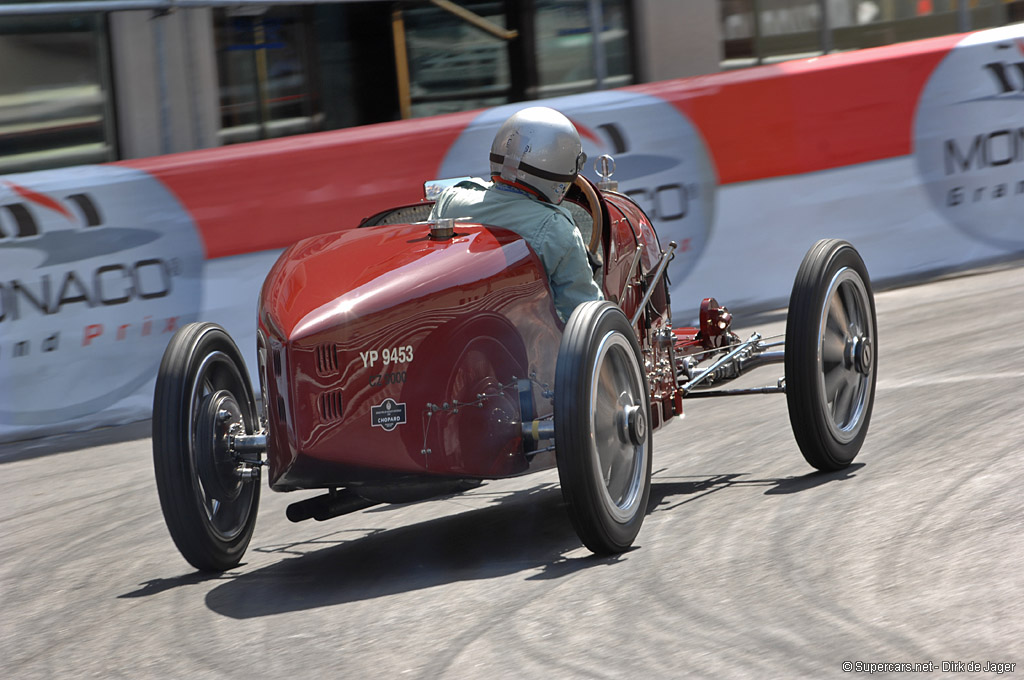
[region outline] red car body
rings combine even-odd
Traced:
[[[413,476],[460,479],[500,478],[553,467],[554,454],[533,455],[520,423],[552,414],[551,395],[563,325],[556,315],[544,268],[521,236],[502,228],[459,222],[453,239],[433,239],[427,224],[402,224],[361,228],[302,240],[283,253],[266,278],[259,300],[259,362],[267,422],[269,486],[278,491],[398,482]],[[642,210],[625,195],[600,191],[604,295],[632,318],[662,253],[656,234]],[[697,329],[672,329],[665,280],[636,325],[651,394],[651,427],[656,429],[680,410],[667,344]]]

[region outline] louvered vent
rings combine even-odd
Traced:
[[[327,423],[342,419],[343,414],[343,409],[342,392],[338,390],[321,394],[317,400],[318,410],[322,421]]]
[[[338,367],[336,346],[334,343],[320,344],[316,350],[317,373],[323,376],[334,374],[338,371]]]

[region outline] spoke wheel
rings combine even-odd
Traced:
[[[578,306],[567,324],[560,347],[556,369],[554,418],[556,453],[561,487],[573,525],[584,544],[597,554],[620,554],[631,546],[643,522],[649,497],[652,460],[652,434],[650,426],[650,401],[639,348],[632,328],[619,308],[609,302],[593,301]]]
[[[821,240],[807,253],[798,271],[791,296],[787,320],[785,364],[787,401],[794,435],[806,460],[819,470],[836,470],[848,466],[860,450],[867,432],[873,405],[877,372],[877,331],[873,294],[865,265],[856,250],[843,240]]]
[[[154,469],[162,511],[170,533],[181,554],[196,568],[205,571],[223,571],[238,565],[248,545],[254,528],[260,490],[259,477],[245,478],[238,472],[238,463],[229,449],[229,436],[236,434],[253,434],[257,423],[253,391],[240,353],[228,334],[216,324],[196,323],[185,326],[174,335],[166,350],[159,370],[154,397],[153,430]]]

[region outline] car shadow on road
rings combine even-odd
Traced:
[[[225,580],[232,577],[228,574],[222,574],[196,571],[176,577],[154,579],[141,583],[136,590],[119,595],[117,599],[132,599],[153,596],[179,587],[199,585],[208,581],[219,580]]]
[[[269,553],[277,558],[272,564],[247,572],[244,566],[221,575],[196,573],[148,582],[120,598],[145,597],[178,587],[222,580],[207,593],[206,604],[211,610],[230,618],[246,619],[385,597],[457,582],[498,578],[523,571],[526,580],[554,580],[588,568],[612,568],[630,558],[628,553],[610,558],[592,555],[581,544],[571,524],[557,483],[547,483],[514,492],[487,492],[485,486],[473,496],[488,499],[490,504],[399,527],[380,528],[376,514],[398,506],[381,506],[334,521],[348,522],[343,528],[293,542],[249,547],[251,552]],[[818,473],[780,479],[748,479],[745,472],[698,477],[653,479],[648,513],[666,511],[719,491],[734,487],[765,486],[765,493],[793,493],[850,477],[860,464],[839,473]]]
[[[519,491],[492,495],[491,504],[405,526],[384,529],[365,527],[376,523],[371,511],[347,517],[348,528],[305,541],[255,548],[281,557],[271,565],[230,577],[207,594],[206,603],[211,610],[228,617],[244,619],[367,600],[420,590],[455,582],[496,578],[520,572],[531,572],[526,579],[556,579],[586,568],[613,566],[627,557],[597,557],[582,547],[569,520],[557,484],[546,484]]]
[[[827,472],[815,471],[804,475],[781,478],[751,478],[745,473],[731,473],[706,476],[682,477],[673,477],[668,480],[658,481],[656,472],[652,484],[649,512],[656,510],[668,510],[704,497],[710,494],[736,487],[765,487],[764,495],[793,494],[827,484],[853,478],[858,470],[863,467],[865,463],[853,463],[846,468],[835,472]]]

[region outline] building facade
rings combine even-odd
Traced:
[[[141,157],[439,114],[696,75],[1024,21],[1024,0],[561,0],[343,0],[290,3],[283,0],[93,0],[43,4],[0,1],[0,174]]]

